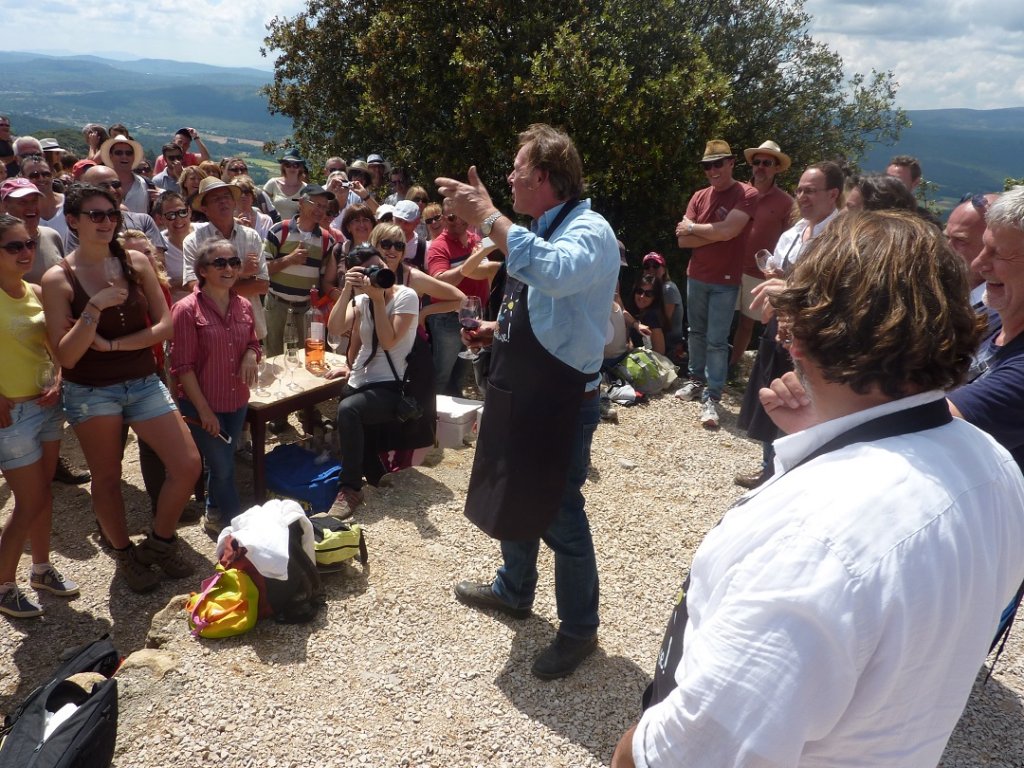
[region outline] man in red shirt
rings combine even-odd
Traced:
[[[679,247],[693,249],[687,272],[687,310],[689,322],[688,350],[690,379],[675,395],[682,400],[701,400],[700,421],[707,429],[717,429],[719,420],[716,404],[720,399],[725,385],[729,355],[728,337],[739,291],[742,262],[748,231],[758,205],[757,189],[733,179],[735,158],[727,142],[716,139],[707,142],[704,154],[699,164],[710,184],[691,197],[684,216],[675,229]]]
[[[742,267],[739,321],[733,339],[732,354],[729,361],[730,369],[737,364],[749,345],[755,323],[759,318],[759,313],[754,313],[750,307],[753,289],[766,278],[756,265],[754,257],[757,252],[763,249],[773,252],[779,237],[793,222],[794,199],[776,186],[775,177],[789,169],[791,160],[774,141],[767,140],[758,147],[744,150],[744,156],[753,169],[752,183],[758,194],[758,205],[748,234]]]
[[[184,127],[177,130],[172,141],[181,148],[183,158],[182,163],[184,167],[194,166],[211,159],[207,148],[195,128]],[[160,173],[166,166],[166,161],[162,155],[155,160],[154,173]],[[189,150],[193,140],[201,152],[192,154]]]
[[[427,272],[433,277],[457,287],[468,296],[480,297],[481,307],[487,307],[489,292],[489,282],[485,279],[471,279],[462,276],[462,269],[465,262],[481,239],[475,232],[469,232],[467,223],[453,212],[450,199],[446,198],[443,203],[445,228],[439,236],[431,241],[427,253]],[[462,369],[457,356],[462,347],[458,317],[456,313],[431,314],[427,319],[433,350],[433,360],[435,372],[435,393],[458,396],[462,394],[460,385]]]

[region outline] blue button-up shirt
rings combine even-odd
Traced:
[[[608,222],[591,208],[589,200],[583,200],[569,213],[549,241],[537,234],[545,231],[564,204],[551,208],[532,224],[530,229],[514,224],[508,231],[508,253],[506,265],[509,274],[529,286],[527,302],[532,330],[543,347],[560,360],[585,373],[596,373],[601,365],[607,325],[620,263],[616,238]],[[597,378],[586,387],[590,391],[598,386]]]

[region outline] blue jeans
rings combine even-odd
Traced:
[[[588,519],[584,508],[585,500],[581,490],[589,469],[592,438],[600,419],[599,398],[593,397],[584,401],[578,418],[569,471],[559,512],[541,539],[555,554],[555,593],[561,634],[576,638],[587,638],[596,634],[598,626],[599,585],[595,553]],[[499,598],[516,607],[532,607],[538,578],[536,566],[540,540],[524,541],[501,541],[503,562],[491,587]]]
[[[729,351],[728,339],[740,287],[705,283],[688,277],[687,284],[687,309],[689,324],[688,348],[690,377],[707,383],[702,399],[720,400],[725,385],[728,367]]]
[[[462,393],[460,384],[463,371],[462,361],[457,354],[465,349],[460,336],[461,327],[456,312],[450,312],[428,316],[427,325],[430,332],[434,370],[434,390],[436,394],[457,396],[461,397]]]
[[[197,447],[202,455],[207,472],[207,510],[212,517],[216,516],[225,524],[242,512],[235,481],[235,449],[241,434],[247,409],[246,405],[233,412],[216,413],[222,432],[231,437],[231,444],[224,443],[219,437],[211,435],[199,426],[188,424]],[[198,419],[199,413],[190,401],[182,399],[179,404],[182,413],[188,417]],[[215,507],[219,510],[215,513],[210,511]]]

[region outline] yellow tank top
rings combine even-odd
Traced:
[[[24,295],[20,300],[13,298],[0,289],[0,360],[3,366],[3,372],[0,376],[0,395],[10,398],[24,398],[39,394],[41,389],[39,382],[40,372],[50,361],[45,344],[46,333],[43,309],[30,285],[23,281]]]

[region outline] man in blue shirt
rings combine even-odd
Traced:
[[[503,563],[492,583],[461,581],[454,589],[459,599],[473,607],[496,610],[518,619],[530,616],[538,577],[536,563],[541,539],[554,551],[559,628],[553,643],[535,659],[531,672],[544,680],[569,676],[597,646],[599,588],[595,554],[581,489],[587,475],[592,437],[599,421],[598,372],[602,359],[607,318],[619,269],[618,248],[611,226],[580,197],[583,191],[582,163],[569,136],[549,126],[537,123],[519,135],[519,150],[508,178],[515,210],[535,220],[528,230],[497,211],[472,166],[468,185],[449,178],[437,178],[437,186],[457,215],[476,227],[508,257],[505,293],[498,319],[463,335],[474,344],[493,344],[485,408],[466,504],[466,515],[485,532],[501,541]]]

